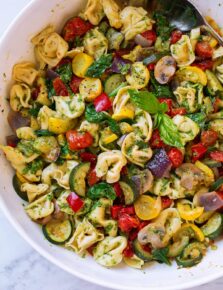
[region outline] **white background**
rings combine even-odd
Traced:
[[[6,219],[0,209],[0,290],[51,290],[55,289],[62,290],[105,290],[105,288],[99,287],[76,278],[51,264],[42,257],[36,252],[19,236]],[[0,35],[1,35],[16,15],[30,0],[1,0],[0,17]],[[219,290],[223,289],[223,278],[206,285],[195,288],[192,290]]]

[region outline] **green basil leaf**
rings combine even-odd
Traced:
[[[97,78],[102,76],[101,75],[105,72],[105,70],[111,67],[113,58],[112,54],[106,54],[108,55],[103,55],[90,66],[87,71],[86,76],[89,77],[93,77]]]
[[[116,198],[116,194],[112,186],[104,182],[102,182],[97,184],[96,184],[89,189],[87,193],[87,195],[90,199],[95,200],[105,197],[111,199],[111,200],[115,200]]]
[[[146,91],[128,90],[131,100],[135,105],[151,114],[162,113],[166,112],[167,110],[168,109],[166,104],[160,104],[159,102],[153,93]]]
[[[61,79],[64,83],[69,83],[71,80],[73,72],[72,71],[72,67],[71,63],[67,63],[65,64],[64,64],[60,66],[55,70],[59,75]]]
[[[194,122],[198,124],[200,128],[205,129],[206,125],[206,123],[205,125],[206,119],[207,117],[205,113],[201,112],[200,113],[188,114],[187,113],[187,117],[188,117],[194,121]]]
[[[164,263],[168,265],[171,265],[171,263],[167,255],[168,255],[168,252],[169,250],[167,246],[166,248],[158,249],[153,250],[152,252],[153,258],[157,261],[161,263]]]
[[[97,112],[95,109],[94,105],[92,104],[91,104],[86,107],[85,116],[86,120],[91,123],[101,123],[101,122],[106,120],[107,119],[107,115],[103,112]]]
[[[173,29],[173,27],[171,27],[167,18],[164,14],[158,11],[154,13],[153,18],[155,19],[156,23],[156,31],[158,36],[160,36],[163,41],[165,41],[169,39],[172,31]]]
[[[56,135],[48,130],[42,129],[38,130],[36,130],[35,133],[38,137],[45,136],[52,136]]]
[[[157,82],[155,78],[153,73],[151,73],[150,78],[152,86],[153,93],[154,93],[156,97],[164,97],[173,98],[173,94],[168,85],[162,85]]]
[[[116,134],[117,135],[121,135],[121,131],[119,126],[117,122],[111,118],[108,117],[107,121],[108,125],[112,132]]]
[[[26,166],[23,170],[23,174],[31,173],[32,174],[36,174],[36,173],[38,170],[42,170],[44,165],[43,161],[41,159],[37,159],[32,162],[26,165]]]
[[[171,118],[168,115],[164,114],[163,114],[158,117],[159,119],[158,126],[160,134],[160,136],[164,143],[171,146],[179,148],[182,148],[183,146],[180,136],[180,135],[176,126],[173,122]]]
[[[54,98],[52,97],[56,95],[56,94],[55,90],[53,86],[53,81],[50,79],[46,79],[46,85],[48,93],[48,98],[50,99]]]

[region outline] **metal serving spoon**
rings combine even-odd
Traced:
[[[194,28],[199,26],[203,28],[209,32],[212,36],[218,40],[219,44],[223,46],[223,39],[208,23],[205,18],[196,6],[191,0],[128,0],[128,5],[144,7],[147,11],[154,12],[152,11],[158,10],[164,12],[168,19],[171,25],[177,29],[181,30],[183,32],[187,32]]]

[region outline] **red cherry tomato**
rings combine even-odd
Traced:
[[[122,189],[119,182],[117,182],[113,184],[113,187],[115,191],[117,197],[122,197],[123,194]]]
[[[97,159],[97,155],[87,152],[82,152],[81,154],[80,152],[80,157],[83,162],[90,162],[92,167],[95,167]]]
[[[111,217],[116,220],[117,220],[119,215],[120,211],[123,207],[122,205],[115,205],[113,206],[112,206],[110,210],[111,212]]]
[[[134,206],[126,206],[128,207],[124,207],[120,210],[120,214],[126,213],[127,214],[131,215],[135,215],[135,210]]]
[[[171,44],[174,44],[180,40],[183,34],[180,30],[174,30],[171,34],[171,39],[170,40]]]
[[[68,20],[63,29],[62,35],[66,42],[73,42],[76,36],[82,36],[89,30],[94,26],[89,22],[84,21],[84,20],[79,17],[75,17]]]
[[[206,130],[208,131],[203,131],[201,135],[201,141],[203,145],[207,147],[210,146],[214,145],[216,142],[218,138],[218,133],[216,131],[212,130]]]
[[[131,232],[129,231],[135,228],[139,228],[138,227],[140,223],[138,219],[138,218],[131,216],[125,213],[124,213],[120,215],[118,221],[118,225],[121,230],[122,231],[126,233]]]
[[[169,197],[165,196],[163,197],[161,197],[162,209],[165,209],[170,207],[172,203],[172,201]]]
[[[89,173],[87,177],[87,179],[89,186],[92,186],[97,183],[102,179],[98,177],[97,177],[95,169],[92,169]]]
[[[223,151],[214,151],[210,153],[210,157],[214,160],[218,162],[223,162]]]
[[[40,92],[40,87],[37,87],[33,89],[31,93],[31,96],[34,101],[37,99]]]
[[[172,108],[171,113],[171,117],[173,117],[177,115],[185,115],[187,113],[185,108]]]
[[[170,115],[171,115],[172,109],[172,99],[166,98],[160,98],[158,99],[160,103],[166,103],[168,107],[168,109],[167,114]]]
[[[124,55],[129,54],[131,50],[129,49],[121,49],[116,51],[115,50],[115,55],[119,57],[122,57]]]
[[[58,77],[53,80],[53,85],[55,92],[57,96],[67,96],[69,95],[68,92],[66,85],[64,84],[62,80]]]
[[[101,95],[97,97],[94,101],[95,110],[98,112],[105,111],[109,110],[112,106],[112,103],[110,99],[107,95],[108,94],[102,93]]]
[[[209,43],[206,41],[201,41],[197,43],[195,48],[195,52],[197,56],[204,58],[211,58],[213,53],[213,50]]]
[[[160,137],[159,130],[157,129],[156,128],[153,132],[152,136],[150,140],[150,144],[152,148],[161,148],[165,146],[164,142],[162,141]]]
[[[70,87],[74,94],[78,93],[79,92],[79,88],[81,81],[82,83],[83,78],[80,78],[76,76],[72,76],[71,82],[70,83]]]
[[[207,148],[201,143],[197,143],[199,144],[196,144],[191,147],[192,157],[192,161],[195,162],[203,157],[207,151]]]
[[[72,63],[72,59],[68,57],[63,58],[54,68],[55,69],[56,69],[62,66],[63,65],[70,63]]]
[[[66,137],[68,142],[69,148],[72,150],[80,150],[91,146],[93,142],[93,138],[91,134],[88,132],[81,133],[77,131],[73,130],[71,130],[66,133]]]
[[[215,98],[214,105],[213,103],[214,111],[215,113],[219,111],[219,109],[222,109],[223,107],[223,101],[219,98]]]
[[[71,192],[66,199],[70,207],[74,212],[78,212],[84,205],[84,201],[76,194],[73,192]]]
[[[173,167],[176,168],[180,166],[183,162],[184,157],[182,152],[179,149],[175,148],[171,148],[169,152],[168,151],[168,156],[171,162]]]
[[[212,60],[204,60],[200,62],[195,62],[191,65],[194,66],[195,66],[203,70],[203,71],[208,70],[212,70],[214,63]]]
[[[155,68],[155,63],[151,63],[146,67],[151,71],[153,71]]]
[[[132,245],[129,241],[127,245],[128,246],[124,249],[123,253],[124,257],[126,257],[131,258],[134,254],[133,247],[132,249]]]
[[[140,230],[146,226],[151,222],[147,221],[143,221],[141,222],[140,223],[140,224],[138,228],[138,230]]]
[[[144,37],[144,38],[148,40],[151,44],[152,45],[154,44],[157,38],[156,32],[153,30],[148,30],[140,34]]]
[[[120,173],[122,174],[120,175],[127,175],[128,174],[128,170],[126,166],[123,166]]]

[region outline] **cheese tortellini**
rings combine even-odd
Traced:
[[[25,208],[26,212],[30,217],[31,219],[36,220],[41,219],[48,216],[53,213],[54,209],[54,204],[52,201],[53,196],[50,192],[49,194],[47,194],[26,206]]]
[[[198,84],[193,84],[189,82],[184,82],[180,85],[182,86],[177,87],[176,91],[174,91],[174,95],[176,96],[177,101],[179,105],[185,107],[187,110],[187,112],[193,113],[200,109],[203,103],[204,96],[203,91],[203,87],[201,84],[197,83]]]
[[[177,127],[181,138],[181,140],[184,145],[188,142],[192,140],[198,135],[200,130],[198,124],[196,123],[188,117],[186,116],[176,115],[172,120]]]
[[[96,25],[98,25],[104,16],[104,12],[103,7],[101,1],[102,0],[88,0],[85,10],[83,13],[83,15],[85,18],[85,19],[89,20],[91,24]]]
[[[126,165],[127,161],[125,157],[120,150],[113,150],[111,151],[104,152],[100,154],[99,154],[95,170],[96,170],[96,175],[99,177],[105,177],[107,183],[113,183],[117,182],[120,178],[120,172],[122,168],[122,167]]]
[[[84,254],[87,248],[88,248],[97,242],[102,240],[104,239],[104,235],[98,230],[86,219],[84,219],[77,227],[71,239],[66,243],[66,247],[73,249],[77,254],[82,255]]]
[[[118,29],[122,26],[122,23],[120,17],[120,9],[116,2],[113,0],[101,0],[101,2],[103,6],[104,12],[108,19],[111,27]]]
[[[34,82],[38,74],[38,72],[35,68],[35,66],[33,63],[29,62],[23,62],[15,65],[14,65],[12,73],[12,77],[15,81],[27,84],[29,86],[33,85]]]
[[[77,118],[82,115],[85,109],[85,104],[83,99],[81,95],[79,94],[77,94],[77,95],[65,97],[63,96],[58,96],[54,97],[55,102],[56,106],[56,110],[59,115],[66,118],[72,119]]]
[[[35,46],[35,51],[36,57],[40,64],[40,68],[44,68],[46,64],[52,67],[56,66],[60,61],[65,56],[67,52],[69,47],[68,44],[58,33],[54,32],[54,30],[53,26],[48,26],[46,28],[33,38],[32,37],[32,42]]]
[[[26,192],[28,197],[29,202],[31,202],[35,200],[36,198],[37,197],[41,195],[46,192],[49,188],[50,187],[46,184],[41,183],[37,185],[38,184],[23,183],[21,186],[21,191]]]
[[[35,134],[33,129],[29,127],[22,127],[16,130],[16,134],[19,139],[28,140],[34,140],[38,137]]]
[[[153,22],[149,17],[147,11],[142,8],[143,7],[134,7],[128,6],[121,11],[120,15],[122,23],[122,31],[125,35],[125,40],[129,40],[133,39],[136,35],[148,30],[152,29]]]
[[[144,164],[150,160],[152,156],[152,151],[150,147],[147,146],[149,145],[142,140],[144,139],[142,139],[133,132],[126,136],[122,144],[121,150],[124,156],[131,162],[141,167],[144,167]]]
[[[180,40],[176,43],[171,45],[170,49],[172,55],[176,61],[179,67],[187,66],[194,62],[195,58],[195,55],[191,44],[190,39],[187,35],[183,35]]]
[[[83,41],[84,47],[84,48],[87,53],[88,54],[96,59],[100,58],[102,55],[107,53],[108,49],[108,41],[106,37],[104,36],[102,32],[100,32],[98,28],[94,28],[87,32],[84,38],[84,43]]]
[[[150,115],[150,114],[145,111],[139,110],[140,111],[136,112],[136,119],[135,117],[136,123],[132,126],[134,129],[135,133],[141,137],[146,142],[148,142],[150,139],[152,135],[153,125],[152,119]]]
[[[220,82],[223,84],[223,64],[222,64],[216,67],[216,74]]]
[[[126,87],[121,88],[118,92],[113,102],[113,108],[114,114],[118,114],[124,107],[125,109],[127,108],[133,111],[135,111],[135,107],[134,106],[131,102],[129,92],[128,94],[128,90],[134,89],[134,88],[130,86],[126,86]]]
[[[120,263],[121,263],[123,257],[122,253],[124,249],[125,249],[127,245],[127,241],[126,237],[122,236],[118,236],[116,237],[105,237],[103,241],[99,242],[93,252],[94,260],[95,258],[96,262],[106,267],[110,267],[115,266]]]
[[[31,103],[30,105],[31,97],[31,90],[29,86],[24,83],[17,84],[13,85],[10,91],[10,105],[13,111],[19,111],[23,108],[31,108]]]

